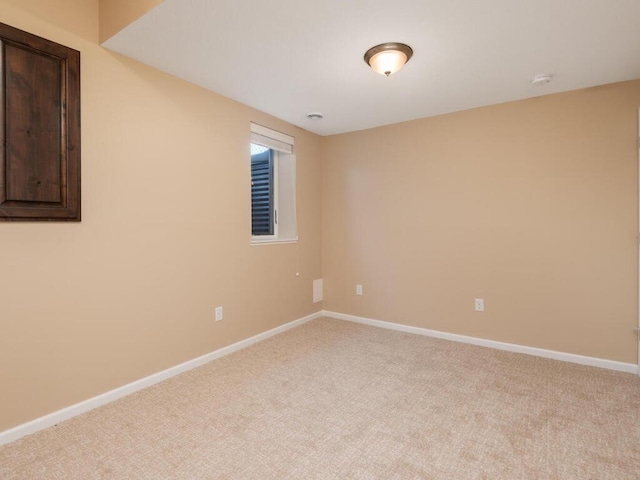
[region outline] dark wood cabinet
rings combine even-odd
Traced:
[[[0,23],[0,90],[2,105],[0,116],[0,136],[2,147],[0,158],[0,221],[81,221],[80,139],[80,52]]]

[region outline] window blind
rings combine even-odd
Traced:
[[[282,133],[254,123],[252,121],[251,126],[251,143],[262,145],[275,150],[287,153],[293,153],[294,137]]]
[[[274,227],[273,217],[274,213],[273,202],[273,154],[272,150],[268,150],[251,156],[251,184],[252,226],[252,235],[274,235]]]

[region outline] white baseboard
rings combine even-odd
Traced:
[[[329,311],[322,311],[323,316],[393,330],[475,345],[552,359],[573,363],[629,373],[640,374],[639,366],[635,364],[573,354],[495,341],[434,330],[377,320]]]
[[[256,343],[313,320],[322,316],[322,312],[317,312],[228,346],[149,376],[76,404],[31,421],[0,433],[0,445],[7,444],[25,436],[55,425],[61,422],[153,385],[214,360],[238,351]]]
[[[639,365],[542,349],[438,331],[329,311],[321,311],[296,320],[186,362],[128,384],[105,393],[0,433],[0,446],[49,427],[143,389],[219,358],[233,353],[256,343],[323,316],[393,330],[508,351],[623,372],[639,374]]]

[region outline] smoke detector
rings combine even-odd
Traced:
[[[543,86],[547,84],[551,81],[551,75],[547,74],[538,74],[533,76],[531,80],[531,84],[534,86]]]
[[[307,114],[307,118],[311,120],[319,120],[323,119],[323,114],[318,112],[312,112]]]

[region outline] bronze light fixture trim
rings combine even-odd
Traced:
[[[405,44],[396,42],[389,42],[374,46],[367,51],[364,56],[364,60],[373,70],[387,77],[401,69],[411,58],[413,54],[412,48]]]

